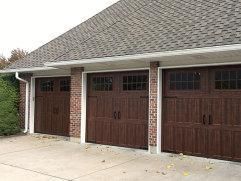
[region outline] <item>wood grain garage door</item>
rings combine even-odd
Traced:
[[[35,132],[38,133],[49,134],[53,135],[68,136],[69,130],[69,126],[70,104],[70,77],[61,77],[59,78],[46,78],[36,79],[35,108]]]
[[[170,70],[166,70],[164,73],[164,85],[163,114],[163,125],[162,129],[163,133],[162,144],[163,151],[182,153],[193,155],[223,159],[241,161],[241,67],[220,67],[196,69]]]
[[[112,73],[90,74],[88,77],[88,92],[87,115],[87,141],[102,144],[113,145],[127,147],[147,149],[148,135],[148,91],[149,87],[148,78],[148,71],[143,71],[141,72],[124,72]]]

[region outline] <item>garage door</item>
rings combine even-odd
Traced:
[[[70,77],[61,77],[59,78],[46,78],[36,79],[35,104],[35,132],[38,133],[57,135],[64,136],[68,136],[69,130],[69,126],[70,104]]]
[[[127,147],[147,149],[148,135],[148,91],[149,87],[148,80],[148,71],[143,71],[141,72],[122,72],[114,73],[92,74],[88,75],[88,86],[87,121],[87,141],[102,144],[113,145]]]
[[[222,159],[241,161],[241,67],[216,67],[214,68],[166,70],[164,73],[164,84],[163,115],[162,128],[163,134],[162,145],[163,151],[182,153]]]

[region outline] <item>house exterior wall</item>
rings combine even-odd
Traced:
[[[20,97],[19,102],[19,116],[20,128],[23,129],[24,129],[25,125],[25,109],[26,93],[26,84],[24,82],[20,81],[19,84]],[[29,83],[31,82],[31,78],[32,74],[21,74],[20,77],[24,79],[25,81],[26,79]],[[30,92],[29,93],[30,95]]]
[[[84,68],[72,68],[71,71],[71,81],[70,100],[70,128],[69,133],[70,137],[79,138],[80,138],[81,111],[81,105],[82,87],[82,73],[84,70]]]
[[[70,140],[73,141],[78,141],[79,143],[81,132],[81,109],[83,105],[82,96],[82,86],[83,88],[82,82],[82,78],[84,70],[84,68],[72,68],[71,71],[71,78],[70,101],[70,119],[69,132]],[[149,130],[148,128],[149,141],[148,146],[149,144],[149,149],[152,153],[156,153],[157,141],[157,102],[158,76],[158,72],[159,62],[151,62],[150,65],[149,74],[150,78],[149,82],[150,86],[149,99]],[[20,105],[20,112],[21,124],[24,128],[25,98],[25,84],[21,83],[20,84],[20,94],[21,98]],[[31,77],[30,73],[22,76],[24,78],[30,81]]]
[[[158,72],[159,62],[151,62],[150,65],[150,76],[149,81],[150,81],[149,104],[149,143],[149,151],[153,153],[156,153],[157,139],[157,100],[158,80]]]

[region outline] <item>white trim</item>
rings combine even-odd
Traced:
[[[15,78],[20,81],[25,83],[26,87],[25,85],[25,128],[24,133],[27,133],[29,129],[29,83],[28,81],[23,79],[19,77],[19,72],[16,72],[15,74]]]
[[[86,115],[87,111],[87,73],[82,72],[82,88],[81,105],[81,125],[80,123],[81,127],[80,129],[81,131],[80,133],[81,137],[81,144],[86,143],[86,129],[87,117],[87,113]]]
[[[162,147],[161,149],[162,144],[161,139],[162,141],[162,90],[163,92],[162,83],[162,68],[161,70],[158,66],[158,75],[157,92],[157,152],[158,154],[161,153]]]
[[[133,71],[144,70],[148,70],[149,74],[149,79],[150,77],[150,67],[146,67],[146,68],[126,69],[121,69],[109,70],[91,71],[84,71],[82,74],[82,97],[81,104],[82,102],[81,119],[81,143],[86,143],[86,129],[87,119],[86,115],[87,107],[87,86],[88,88],[87,81],[87,75],[93,73],[97,73],[112,72],[116,72]],[[151,152],[151,148],[149,145],[149,128],[148,130],[148,152]],[[148,120],[148,124],[149,126],[150,117],[149,110],[149,106],[148,108],[148,115],[149,115]],[[150,80],[149,82],[149,96],[150,94]],[[83,101],[83,97],[85,94],[85,98]],[[150,97],[149,99],[149,104],[150,106]],[[84,125],[84,128],[82,128],[82,125]]]
[[[224,63],[218,63],[202,64],[184,65],[172,66],[168,66],[158,67],[158,102],[157,115],[158,119],[157,124],[157,152],[160,153],[161,153],[161,144],[162,134],[161,129],[162,131],[162,124],[161,126],[162,120],[162,111],[163,95],[162,79],[162,71],[165,69],[185,68],[200,67],[216,66],[229,65],[236,65],[241,64],[241,62],[226,62]],[[159,147],[158,145],[159,143]]]
[[[173,56],[188,55],[198,54],[209,53],[221,52],[230,51],[241,50],[241,44],[234,44],[232,45],[227,45],[219,46],[207,47],[190,49],[178,50],[161,52],[151,53],[137,54],[133,55],[117,56],[110,57],[96,58],[91,59],[73,60],[67,61],[51,62],[47,62],[43,65],[50,67],[67,66],[81,65],[95,63],[108,62],[112,62],[130,60],[134,60],[147,59],[147,60]]]
[[[52,75],[54,76],[32,76],[31,79],[31,85],[30,100],[31,98],[30,103],[30,116],[29,120],[30,120],[29,126],[30,130],[29,129],[30,133],[31,134],[35,133],[34,129],[35,125],[35,86],[36,78],[40,78],[55,77],[67,77],[71,75],[54,75],[56,76]]]
[[[182,65],[172,66],[168,66],[158,67],[161,69],[170,69],[181,68],[185,68],[200,67],[204,67],[213,66],[217,66],[232,65],[236,65],[241,64],[241,60],[240,62],[228,62],[218,63],[202,64],[196,64]]]
[[[34,123],[35,119],[34,121],[35,117],[34,118],[35,114],[35,77],[31,77],[31,84],[30,99],[30,116],[29,120],[30,118],[29,128],[30,134],[33,134],[34,132],[34,127],[35,125],[34,126],[35,121]]]
[[[34,67],[32,68],[26,68],[12,69],[0,70],[0,73],[11,73],[20,72],[18,73],[27,72],[33,72],[38,71],[51,70],[55,70],[58,68],[50,67]]]
[[[190,49],[178,50],[161,52],[149,53],[139,54],[120,56],[107,57],[77,60],[64,61],[54,62],[48,62],[44,63],[44,67],[21,68],[17,69],[12,69],[0,70],[0,73],[6,73],[25,72],[43,71],[46,70],[56,70],[58,66],[71,66],[88,64],[106,62],[112,62],[130,60],[138,60],[145,59],[151,61],[151,59],[156,59],[166,57],[185,55],[192,55],[199,54],[212,53],[219,52],[234,51],[241,50],[241,44],[234,44],[232,45],[227,45],[219,46],[207,47]],[[152,61],[156,61],[158,60],[154,60]]]
[[[143,67],[145,68],[140,68],[126,69],[121,69],[107,70],[101,70],[97,71],[99,70],[95,71],[84,71],[84,73],[104,73],[113,72],[117,72],[132,71],[147,70],[151,69],[149,68],[151,67]]]
[[[38,78],[42,78],[55,77],[68,77],[72,76],[69,74],[65,74],[67,75],[51,75],[47,76],[49,75],[45,76],[41,75],[37,76],[39,75],[35,76],[33,76],[31,77]]]
[[[148,109],[148,151],[151,155],[152,151],[153,151],[151,146],[149,145],[150,141],[150,129],[149,131],[150,123],[150,119],[151,121],[150,116],[150,107],[151,103],[150,105],[151,101],[150,96],[151,86],[151,82],[150,77],[151,79],[151,72],[149,67],[149,90],[148,95],[149,99],[148,103],[149,101],[148,106],[149,104]]]

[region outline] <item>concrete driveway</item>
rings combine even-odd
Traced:
[[[85,145],[81,145],[65,141],[58,140],[57,138],[42,136],[18,136],[9,138],[0,138],[0,180],[7,181],[11,180],[52,181],[72,180],[76,181],[95,180],[101,181],[102,180],[128,180],[132,181],[137,180],[179,180],[189,180],[193,181],[200,180],[221,181],[219,180],[241,181],[241,164],[237,163],[191,157],[180,155],[167,154],[157,155],[151,155],[141,150],[136,150],[89,144]]]

